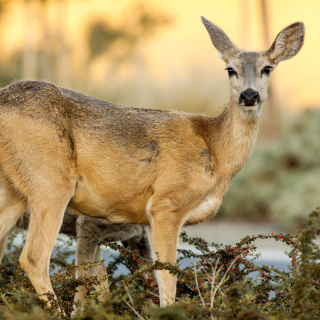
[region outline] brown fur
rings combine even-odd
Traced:
[[[16,82],[0,91],[0,163],[3,191],[7,196],[0,217],[0,239],[4,237],[22,212],[17,212],[28,205],[32,214],[26,244],[20,259],[21,265],[28,274],[38,293],[53,292],[48,275],[49,258],[66,206],[70,212],[85,216],[99,217],[110,223],[134,223],[150,226],[149,239],[154,258],[175,263],[178,237],[182,225],[201,222],[216,213],[232,178],[243,166],[251,154],[256,138],[261,104],[266,99],[269,77],[263,71],[266,65],[274,69],[279,61],[273,64],[269,60],[273,53],[286,58],[298,52],[303,42],[303,23],[298,23],[286,28],[277,37],[285,46],[275,41],[274,50],[247,54],[251,58],[244,61],[245,51],[236,48],[223,31],[204,18],[204,23],[214,44],[228,67],[236,72],[230,77],[231,93],[230,103],[220,116],[214,118],[206,116],[170,111],[136,109],[114,104],[43,82],[33,81]],[[163,270],[157,273],[161,305],[174,303],[176,277]],[[239,100],[239,96],[247,89],[259,93],[260,100],[251,106]],[[2,226],[3,219],[9,220],[7,226]],[[21,207],[14,209],[9,207],[18,203]],[[10,210],[15,212],[8,219]]]

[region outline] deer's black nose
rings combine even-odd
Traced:
[[[249,88],[241,93],[240,98],[240,103],[244,103],[245,106],[251,106],[255,105],[256,102],[259,102],[260,98],[259,93]]]

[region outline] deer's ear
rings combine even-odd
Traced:
[[[278,63],[281,61],[287,60],[291,58],[297,54],[303,45],[304,39],[305,30],[304,23],[300,22],[296,22],[283,29],[277,36],[274,42],[270,48],[267,53],[273,62]]]
[[[209,34],[213,44],[215,47],[219,52],[222,58],[222,59],[226,60],[229,54],[234,54],[241,51],[231,42],[231,41],[225,33],[218,27],[202,16],[201,17],[202,21]]]

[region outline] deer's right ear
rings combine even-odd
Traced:
[[[267,53],[273,62],[278,63],[281,61],[287,60],[291,58],[297,54],[303,45],[304,39],[305,30],[304,23],[300,22],[296,22],[283,29],[277,36],[274,42],[270,48]]]
[[[209,34],[213,44],[220,54],[222,59],[227,60],[227,56],[230,54],[234,54],[239,51],[240,51],[231,41],[225,33],[218,27],[202,16],[201,15],[201,19],[203,23]]]

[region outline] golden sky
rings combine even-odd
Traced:
[[[150,8],[169,14],[172,18],[172,23],[141,45],[144,58],[148,67],[147,74],[159,88],[177,85],[184,86],[190,90],[192,83],[196,83],[198,94],[212,89],[212,94],[217,96],[217,103],[222,105],[228,98],[228,79],[223,62],[219,58],[200,19],[201,14],[223,29],[237,46],[247,50],[261,50],[268,49],[263,46],[259,5],[260,1],[254,0],[151,0],[145,1]],[[271,76],[278,100],[283,109],[293,111],[306,107],[320,106],[320,65],[317,60],[320,55],[320,22],[319,18],[320,8],[320,1],[312,0],[267,0],[270,23],[270,45],[280,30],[289,24],[296,21],[303,21],[306,26],[306,33],[305,44],[297,56],[288,61],[283,62]],[[86,27],[88,22],[97,18],[111,20],[115,23],[126,23],[123,17],[130,17],[129,9],[133,1],[127,0],[63,0],[66,4],[67,11],[64,17],[60,17],[55,6],[56,1],[52,1],[49,7],[48,18],[52,26],[59,24],[64,28],[68,44],[73,50],[72,64],[76,66],[75,70],[80,70],[88,51],[85,46]],[[2,55],[7,56],[24,42],[26,35],[26,22],[24,0],[13,0],[1,23],[1,38],[4,44],[2,48]],[[35,21],[30,21],[29,27],[33,30],[32,39],[35,47],[41,38],[41,26]],[[105,62],[101,59],[92,67],[93,79],[100,81],[105,75],[101,66]]]

